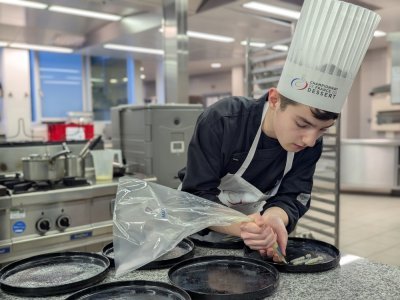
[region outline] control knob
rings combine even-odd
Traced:
[[[64,230],[70,226],[70,217],[66,215],[62,215],[57,218],[56,223],[57,228],[61,229],[59,230]]]
[[[39,233],[43,234],[49,231],[50,229],[50,220],[46,218],[40,218],[36,223],[36,228]]]

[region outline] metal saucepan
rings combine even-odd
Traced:
[[[23,169],[24,179],[28,180],[39,181],[47,180],[56,181],[62,179],[65,175],[65,160],[64,155],[68,153],[65,149],[51,156],[46,154],[42,155],[38,154],[33,154],[28,157],[22,158],[22,163]]]
[[[85,158],[88,154],[98,143],[101,139],[101,134],[87,142],[82,150],[78,156],[71,153],[66,143],[61,144],[65,150],[69,152],[65,154],[65,177],[85,177]]]

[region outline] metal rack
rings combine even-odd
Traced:
[[[314,183],[312,193],[312,197],[311,206],[309,210],[300,220],[296,228],[296,234],[307,232],[314,238],[331,243],[339,248],[339,237],[340,181],[340,119],[338,119],[335,126],[330,129],[329,132],[325,133],[323,142],[324,144],[321,157],[317,164],[314,176]]]
[[[313,238],[325,241],[339,247],[339,214],[340,192],[340,120],[338,119],[335,126],[331,127],[329,131],[324,135],[324,142],[323,151],[320,159],[317,164],[314,176],[314,184],[312,192],[312,197],[311,206],[309,210],[301,219],[292,235],[296,236]],[[262,48],[255,49],[250,47],[250,41],[247,41],[246,60],[246,94],[250,97],[257,98],[261,96],[271,87],[276,87],[280,77],[284,64],[288,52],[277,52],[272,49],[273,46],[282,44],[287,45],[291,42],[291,38],[270,43]]]

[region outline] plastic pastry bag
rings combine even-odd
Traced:
[[[114,239],[113,243],[115,259],[116,273],[117,277],[136,269],[158,258],[174,248],[183,238],[210,226],[225,226],[235,223],[252,221],[249,217],[235,210],[191,194],[156,184],[129,177],[121,177],[119,182],[114,211],[113,220]]]

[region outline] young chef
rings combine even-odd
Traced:
[[[344,103],[380,19],[374,12],[348,3],[335,0],[305,0],[300,17],[277,88],[270,88],[267,94],[256,100],[240,97],[227,98],[206,109],[199,118],[188,151],[187,167],[179,173],[183,177],[182,190],[225,205],[252,216],[255,221],[223,227],[215,227],[201,239],[209,241],[219,241],[229,235],[241,237],[250,248],[278,259],[272,247],[276,241],[285,255],[288,234],[294,229],[299,218],[305,214],[310,206],[313,173],[322,150],[322,135],[329,127],[333,126]]]

